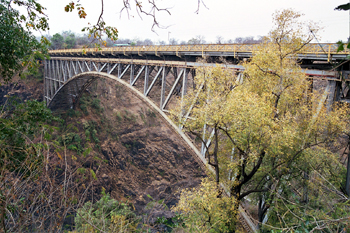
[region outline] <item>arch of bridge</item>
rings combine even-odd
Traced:
[[[194,152],[196,158],[203,168],[206,167],[207,162],[200,152],[195,146],[189,138],[183,133],[181,129],[174,124],[163,111],[148,98],[145,95],[125,81],[114,76],[113,75],[101,72],[92,71],[78,74],[74,76],[61,86],[55,94],[52,99],[48,104],[49,109],[71,108],[75,107],[75,104],[78,103],[79,99],[84,91],[96,80],[101,78],[108,79],[115,81],[127,88],[138,98],[142,101],[148,106],[156,111],[158,116],[162,117],[171,130],[175,133],[179,135],[188,147]]]
[[[96,80],[102,78],[106,79],[113,80],[126,87],[142,101],[156,112],[158,116],[162,117],[172,131],[180,136],[186,146],[192,151],[195,158],[202,167],[203,168],[207,168],[207,162],[204,157],[187,136],[183,133],[181,129],[172,122],[162,110],[147,97],[133,86],[127,82],[113,75],[107,73],[94,71],[89,71],[78,74],[68,79],[55,93],[48,104],[48,107],[53,110],[62,108],[66,109],[75,107],[76,103],[78,103],[79,99],[84,91]],[[244,209],[240,205],[239,211],[244,221],[248,225],[252,232],[257,232],[256,228],[251,218],[247,214]],[[212,168],[208,167],[210,171],[214,172]]]

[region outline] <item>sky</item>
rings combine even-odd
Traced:
[[[346,0],[251,0],[203,0],[206,6],[206,8],[202,3],[198,13],[196,13],[198,0],[156,0],[160,7],[165,7],[169,9],[171,15],[165,12],[158,12],[157,19],[164,28],[155,28],[156,33],[151,31],[152,19],[142,14],[142,19],[134,9],[130,10],[129,15],[125,11],[121,13],[122,5],[123,0],[104,0],[105,4],[103,17],[107,24],[117,27],[119,34],[119,38],[140,39],[150,39],[153,41],[158,41],[162,40],[168,42],[168,38],[174,38],[180,41],[186,41],[199,35],[203,36],[207,42],[215,43],[217,37],[221,35],[225,40],[251,36],[257,37],[267,35],[273,26],[272,19],[272,15],[277,10],[281,10],[289,8],[304,14],[303,19],[318,22],[323,29],[317,39],[321,42],[335,43],[339,40],[346,40],[349,36],[349,26],[350,24],[349,11],[335,11],[334,8],[339,5],[346,3]],[[94,24],[97,20],[101,11],[101,0],[80,0],[80,2],[85,8],[87,15],[87,19],[79,19],[77,12],[69,13],[64,12],[64,6],[71,0],[40,0],[39,2],[47,8],[46,13],[49,17],[50,35],[71,30],[72,32],[81,33],[81,29],[90,23]]]

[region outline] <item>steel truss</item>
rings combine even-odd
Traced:
[[[45,61],[44,96],[47,106],[51,107],[53,98],[55,97],[69,79],[79,74],[92,71],[103,72],[113,75],[120,79],[127,79],[131,86],[142,85],[143,92],[144,96],[149,97],[153,91],[161,90],[160,99],[158,106],[163,111],[167,111],[167,107],[173,96],[179,96],[183,98],[187,91],[188,76],[194,72],[193,68],[164,65],[156,65],[125,63],[113,63],[104,61],[102,62],[97,61],[77,59],[77,60],[53,59]],[[62,108],[66,108],[68,103],[68,108],[74,108],[82,93],[81,90],[85,90],[95,79],[84,78],[84,79],[75,80],[66,94],[70,97],[62,102]],[[56,103],[55,107],[60,108]]]

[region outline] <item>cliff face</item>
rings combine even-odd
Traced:
[[[68,165],[76,171],[75,182],[81,182],[84,187],[90,185],[91,191],[86,200],[99,200],[102,188],[115,199],[132,203],[138,213],[143,213],[148,202],[161,200],[169,207],[176,204],[179,195],[178,191],[184,188],[193,187],[200,183],[205,173],[196,161],[195,156],[184,143],[180,137],[172,131],[162,118],[129,91],[112,81],[98,80],[85,91],[76,109],[56,113],[64,118],[64,123],[60,125],[56,137],[62,146],[66,148],[65,154],[69,160]],[[2,86],[0,92],[3,96],[11,94],[18,96],[23,100],[33,98],[42,100],[42,84],[34,84],[38,81],[32,78],[15,86],[13,84]],[[53,160],[59,160],[57,155],[52,151]],[[91,171],[95,174],[93,178],[89,175]]]
[[[129,91],[112,81],[99,80],[86,91],[80,102],[79,111],[80,117],[67,119],[67,124],[75,124],[79,129],[95,121],[96,136],[94,152],[90,153],[105,161],[98,166],[90,164],[96,171],[97,181],[93,184],[97,187],[104,187],[115,199],[132,201],[138,211],[142,211],[143,207],[150,201],[163,199],[167,207],[177,203],[178,191],[184,188],[193,187],[200,183],[201,179],[205,174],[197,162],[193,154],[184,143],[180,137],[172,131],[162,118]],[[93,139],[89,142],[85,142],[85,146],[94,144]],[[82,141],[86,140],[86,135],[81,135]]]

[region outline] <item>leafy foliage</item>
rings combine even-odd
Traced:
[[[291,10],[284,10],[274,15],[275,27],[254,54],[250,61],[242,64],[245,68],[243,75],[237,76],[219,66],[212,68],[203,68],[197,71],[195,82],[200,89],[190,93],[184,101],[179,104],[173,115],[185,129],[203,140],[208,139],[213,131],[212,141],[206,153],[208,163],[214,171],[217,185],[210,185],[214,191],[220,182],[232,197],[235,197],[238,203],[248,196],[255,203],[259,205],[259,220],[262,221],[268,210],[270,217],[267,223],[284,231],[297,228],[302,222],[313,218],[311,228],[328,219],[327,214],[335,209],[324,194],[332,190],[334,196],[343,201],[347,198],[333,187],[340,187],[341,175],[334,174],[334,170],[341,166],[330,145],[334,144],[343,131],[348,128],[348,120],[346,106],[334,105],[332,111],[327,111],[322,100],[322,93],[315,91],[309,92],[310,83],[296,60],[297,56],[314,37],[309,32],[317,33],[318,29],[317,25],[300,21],[302,15]],[[190,119],[181,118],[178,113],[185,112],[192,107]],[[186,195],[181,197],[180,203],[193,203]],[[203,137],[202,130],[206,126],[206,132]],[[319,213],[320,208],[323,212]]]
[[[63,36],[58,33],[57,33],[53,35],[51,39],[51,48],[54,49],[59,49],[63,48],[64,39]]]
[[[0,156],[0,166],[6,166],[9,171],[21,166],[23,161],[27,160],[27,153],[31,153],[33,157],[42,157],[38,150],[45,145],[33,143],[34,137],[39,134],[43,134],[46,140],[50,140],[54,128],[46,123],[54,121],[60,121],[60,119],[53,116],[50,110],[42,103],[35,100],[31,100],[24,103],[20,104],[15,101],[10,104],[1,112],[0,125],[0,143],[1,147]]]
[[[93,204],[90,202],[86,202],[83,207],[77,210],[77,214],[75,219],[76,229],[77,232],[98,232],[102,231],[106,232],[113,232],[117,229],[126,231],[127,228],[131,232],[135,227],[135,221],[136,216],[131,210],[131,205],[119,202],[111,198],[109,194],[105,194],[103,190],[103,195],[100,200]]]
[[[235,225],[237,213],[236,207],[237,203],[236,199],[233,197],[222,196],[222,191],[217,187],[216,183],[205,177],[199,187],[191,189],[186,189],[181,191],[180,201],[177,206],[173,208],[173,210],[181,213],[184,220],[185,227],[191,232],[233,232]]]
[[[350,3],[345,3],[347,4],[343,4],[336,7],[335,10],[342,10],[346,11],[350,9]]]
[[[37,41],[28,29],[44,29],[48,28],[45,16],[41,18],[36,18],[36,12],[42,12],[43,9],[41,5],[32,1],[12,1],[16,4],[21,5],[26,5],[30,14],[29,18],[27,18],[16,10],[12,9],[11,6],[10,1],[0,1],[0,45],[1,49],[0,58],[0,75],[4,81],[8,82],[16,73],[21,74],[25,66],[30,71],[37,69],[38,67],[37,59],[43,59],[46,52],[46,47],[49,43],[46,38],[42,38],[41,42]],[[21,25],[26,24],[26,29]]]

